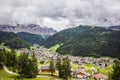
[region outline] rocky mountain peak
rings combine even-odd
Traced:
[[[44,27],[42,27],[36,24],[30,24],[26,25],[22,24],[11,25],[7,24],[0,24],[0,31],[11,32],[17,33],[20,32],[26,32],[34,34],[48,35],[52,35],[56,33],[57,31],[52,28]]]

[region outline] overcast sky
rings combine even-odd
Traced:
[[[24,24],[28,24],[32,23],[41,25],[42,26],[46,26],[54,28],[58,30],[61,30],[67,28],[76,26],[81,24],[82,25],[90,25],[105,26],[116,25],[120,25],[120,0],[0,0],[0,23],[3,24],[15,23]]]

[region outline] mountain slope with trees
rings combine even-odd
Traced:
[[[77,56],[96,56],[94,57],[107,56],[116,57],[120,58],[120,31],[109,30],[101,27],[85,26],[81,26],[81,25],[75,28],[73,28],[67,29],[57,33],[51,37],[47,39],[44,45],[49,48],[57,44],[58,44],[62,45],[56,50],[61,54],[69,54]]]
[[[29,44],[18,36],[14,33],[12,32],[6,32],[0,31],[0,44],[3,43],[4,43],[5,46],[9,46],[11,48],[24,48],[29,46]]]
[[[44,40],[42,36],[41,35],[33,34],[24,32],[21,32],[17,33],[18,36],[30,44],[42,44]]]

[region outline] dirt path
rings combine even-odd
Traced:
[[[13,72],[8,70],[9,69],[5,66],[3,66],[4,71],[9,74],[14,75],[20,75],[18,74]]]

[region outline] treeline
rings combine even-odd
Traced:
[[[29,44],[18,36],[14,33],[12,32],[6,32],[0,31],[0,44],[3,43],[4,43],[5,46],[9,46],[11,48],[16,48],[16,49],[28,47],[31,45]]]
[[[29,48],[29,46],[31,46],[33,44],[39,44],[39,45],[43,44],[45,39],[42,39],[44,38],[40,35],[33,34],[24,32],[15,33],[11,32],[6,32],[0,31],[0,44],[3,43],[4,43],[4,45],[9,47],[13,49],[25,48]]]
[[[41,45],[44,41],[43,37],[41,35],[33,34],[24,32],[20,32],[16,34],[25,41],[26,41],[30,44],[37,44]]]
[[[51,37],[47,39],[44,45],[44,46],[48,47],[48,48],[53,46],[57,44],[63,44],[56,50],[61,54],[69,54],[77,56],[94,56],[96,57],[107,56],[120,58],[120,31],[109,30],[101,27],[84,26],[77,26],[79,27],[67,29],[57,33]]]
[[[16,55],[16,51],[15,50],[7,51],[4,49],[0,49],[0,65],[1,69],[3,66],[7,66],[8,67],[13,71],[19,74],[20,76],[18,77],[23,78],[33,78],[37,76],[38,75],[38,71],[37,60],[34,55],[34,54],[31,56],[30,56],[26,53],[22,53],[18,56]]]

